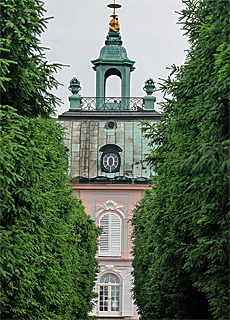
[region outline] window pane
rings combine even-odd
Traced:
[[[119,283],[119,278],[116,276],[112,274],[110,274],[110,282],[113,283]]]
[[[100,282],[101,283],[108,283],[109,281],[109,274],[104,275],[101,279]],[[104,287],[100,287],[102,288]],[[103,290],[104,289],[102,289],[102,290]]]

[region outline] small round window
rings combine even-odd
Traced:
[[[113,121],[109,121],[111,122],[108,122],[108,127],[111,129],[113,129],[115,125]]]
[[[111,172],[115,171],[118,167],[119,163],[119,159],[117,154],[111,153],[106,153],[108,154],[104,154],[103,159],[103,166],[107,171]]]
[[[117,122],[111,119],[112,120],[108,120],[105,125],[105,128],[108,129],[116,129],[117,127]]]

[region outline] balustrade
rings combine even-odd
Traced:
[[[140,111],[144,109],[144,99],[140,97],[121,98],[119,97],[104,97],[100,98],[96,97],[81,97],[80,101],[80,105],[81,111],[90,111],[94,110],[101,111]]]

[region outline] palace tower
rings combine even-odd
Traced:
[[[110,319],[114,318],[127,319],[138,319],[137,313],[131,297],[132,281],[132,257],[131,226],[130,221],[135,204],[140,200],[144,190],[147,186],[155,170],[143,161],[148,150],[148,143],[140,129],[140,120],[147,120],[150,124],[160,120],[160,114],[154,110],[155,97],[151,96],[155,87],[152,79],[146,80],[144,88],[147,94],[143,97],[130,97],[131,74],[134,70],[135,61],[129,59],[126,50],[122,45],[118,17],[115,11],[121,5],[113,4],[108,6],[114,9],[108,33],[105,44],[100,51],[99,57],[92,62],[96,75],[96,97],[80,97],[80,81],[76,78],[71,79],[69,88],[73,94],[69,97],[70,103],[70,109],[58,117],[66,129],[66,144],[69,154],[70,171],[72,188],[77,197],[81,199],[87,213],[103,231],[99,239],[99,247],[97,255],[100,267],[100,272],[94,289],[98,294],[98,301],[91,314],[100,319]],[[107,80],[112,74],[121,78],[121,97],[116,98],[106,97],[106,88]]]

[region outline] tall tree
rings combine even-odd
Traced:
[[[44,8],[44,2],[40,0],[0,0],[1,10],[1,45],[4,50],[2,53],[2,59],[3,63],[8,60],[15,62],[4,66],[4,72],[6,77],[9,81],[5,81],[2,90],[2,105],[9,105],[15,108],[20,115],[32,117],[39,115],[46,116],[54,113],[56,107],[60,100],[50,92],[50,89],[57,88],[59,84],[53,75],[61,65],[59,64],[48,64],[45,58],[44,52],[45,48],[41,47],[40,36],[45,29],[49,18],[44,18],[43,16],[46,10]]]
[[[62,141],[63,132],[60,126],[52,119],[35,118],[31,119],[20,116],[15,113],[15,109],[7,106],[2,108],[1,113],[1,233],[2,240],[1,255],[1,305],[2,319],[87,319],[87,314],[91,309],[90,301],[94,296],[92,292],[97,269],[95,255],[97,248],[97,230],[92,220],[85,213],[83,207],[72,193],[67,174],[67,163],[65,147]]]
[[[134,232],[134,260],[133,264],[135,281],[134,296],[143,319],[179,318],[186,319],[229,319],[228,298],[228,258],[229,212],[228,188],[229,180],[229,128],[229,64],[228,60],[229,44],[229,2],[224,0],[209,1],[211,0],[182,0],[187,7],[181,11],[179,20],[189,38],[190,46],[185,64],[181,68],[173,65],[170,77],[161,84],[164,94],[172,94],[172,98],[167,98],[164,104],[161,121],[152,127],[147,123],[143,123],[143,129],[150,140],[151,151],[146,160],[157,168],[157,175],[153,181],[153,187],[146,192],[143,199],[135,211],[133,220]]]
[[[44,20],[41,16],[44,11],[41,1],[24,0],[18,1],[10,0],[1,2],[2,10],[2,50],[1,62],[2,66],[1,85],[3,96],[0,114],[1,151],[0,155],[1,171],[1,285],[1,319],[7,320],[12,319],[61,319],[89,319],[87,314],[91,309],[91,299],[95,296],[92,292],[98,267],[95,255],[97,248],[97,241],[98,231],[93,222],[85,213],[80,201],[73,195],[69,184],[66,149],[63,142],[63,130],[60,125],[50,117],[59,99],[49,93],[49,88],[58,85],[52,74],[57,66],[48,66],[44,59],[39,56],[38,40],[34,35],[40,33],[44,26]]]

